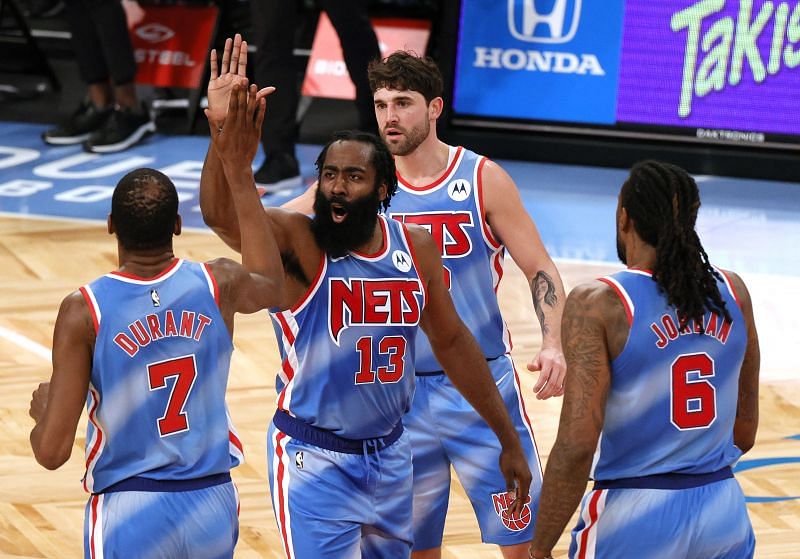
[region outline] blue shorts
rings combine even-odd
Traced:
[[[411,521],[412,490],[411,451],[408,436],[405,432],[393,443],[377,450],[355,454],[329,450],[292,437],[277,428],[273,422],[268,430],[267,453],[271,497],[286,559],[401,559],[410,557],[412,536]]]
[[[86,507],[84,529],[84,554],[87,559],[232,559],[238,536],[238,496],[233,483],[229,482],[197,490],[174,492],[126,491],[92,495]]]
[[[742,559],[754,557],[755,539],[740,486],[733,477],[702,486],[685,489],[607,489],[590,491],[583,499],[579,521],[573,530],[569,558],[624,558],[659,559],[667,557],[677,557],[689,559]]]
[[[452,465],[473,506],[480,527],[483,542],[504,546],[531,542],[535,517],[541,490],[542,474],[536,447],[521,397],[518,380],[511,358],[505,355],[488,362],[499,390],[518,433],[532,473],[531,499],[520,518],[509,518],[506,512],[508,500],[505,481],[499,468],[500,444],[493,431],[443,374],[416,377],[416,390],[411,410],[402,420],[411,436],[414,476],[414,550],[424,550],[441,546],[450,492],[450,469]]]

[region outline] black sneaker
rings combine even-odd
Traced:
[[[292,154],[278,153],[272,153],[267,156],[265,161],[254,175],[257,186],[262,187],[266,193],[272,193],[302,186],[302,178],[299,171],[299,166],[296,158]]]
[[[148,111],[144,105],[138,109],[124,108],[115,108],[103,127],[92,133],[83,146],[86,151],[97,153],[112,153],[122,151],[129,148],[156,131],[155,123],[151,119]]]
[[[78,107],[70,116],[70,117],[54,128],[43,133],[42,138],[45,143],[52,145],[72,145],[86,141],[91,133],[101,128],[111,116],[112,108],[99,109],[87,98]]]

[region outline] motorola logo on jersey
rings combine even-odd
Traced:
[[[329,283],[329,333],[334,343],[339,346],[340,336],[343,330],[350,327],[363,326],[415,326],[419,323],[422,309],[423,291],[421,283],[417,278],[399,279],[358,279],[330,278]]]
[[[514,493],[508,492],[492,494],[492,501],[496,514],[499,516],[505,527],[512,531],[521,531],[528,527],[531,521],[532,516],[529,504],[531,500],[530,494],[527,498],[526,503],[519,514],[512,514],[508,511],[514,499]]]
[[[468,199],[471,193],[471,186],[470,182],[464,179],[457,179],[450,183],[447,188],[449,197],[455,201],[460,202]]]
[[[173,30],[163,24],[157,23],[151,23],[140,27],[135,30],[136,35],[147,42],[154,43],[159,43],[170,39],[176,34]]]
[[[508,0],[508,23],[510,32],[514,38],[522,41],[554,44],[570,42],[574,37],[579,27],[581,11],[581,0],[521,0]]]
[[[471,253],[472,242],[467,229],[474,227],[472,212],[440,212],[418,213],[393,213],[390,217],[404,223],[410,223],[419,225],[427,229],[436,242],[443,258],[456,258],[463,257]],[[448,188],[458,182],[454,181]],[[462,181],[468,185],[468,181]]]
[[[395,250],[392,255],[392,260],[395,266],[399,271],[403,272],[407,272],[411,270],[412,265],[412,261],[410,256],[406,252],[399,250]]]

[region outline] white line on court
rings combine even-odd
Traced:
[[[47,361],[51,361],[51,350],[44,346],[14,331],[1,326],[0,327],[0,337],[24,349],[25,349]]]

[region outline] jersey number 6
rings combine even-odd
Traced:
[[[151,391],[167,388],[167,378],[175,377],[164,415],[156,421],[159,432],[162,437],[189,430],[188,416],[184,410],[186,401],[193,387],[196,376],[196,368],[194,354],[178,358],[147,365],[149,386]]]
[[[671,369],[671,423],[680,430],[685,430],[705,428],[711,425],[716,417],[716,389],[707,379],[715,377],[714,363],[710,356],[705,353],[680,355],[673,363]],[[697,377],[690,380],[690,375]]]
[[[377,372],[373,370],[373,339],[370,335],[359,339],[356,345],[360,358],[360,370],[355,373],[355,384],[371,384],[375,382],[376,376],[380,383],[385,384],[397,383],[402,377],[404,373],[404,360],[406,348],[406,339],[400,336],[386,336],[380,339],[377,352],[381,355],[388,355],[388,366],[377,366]]]

